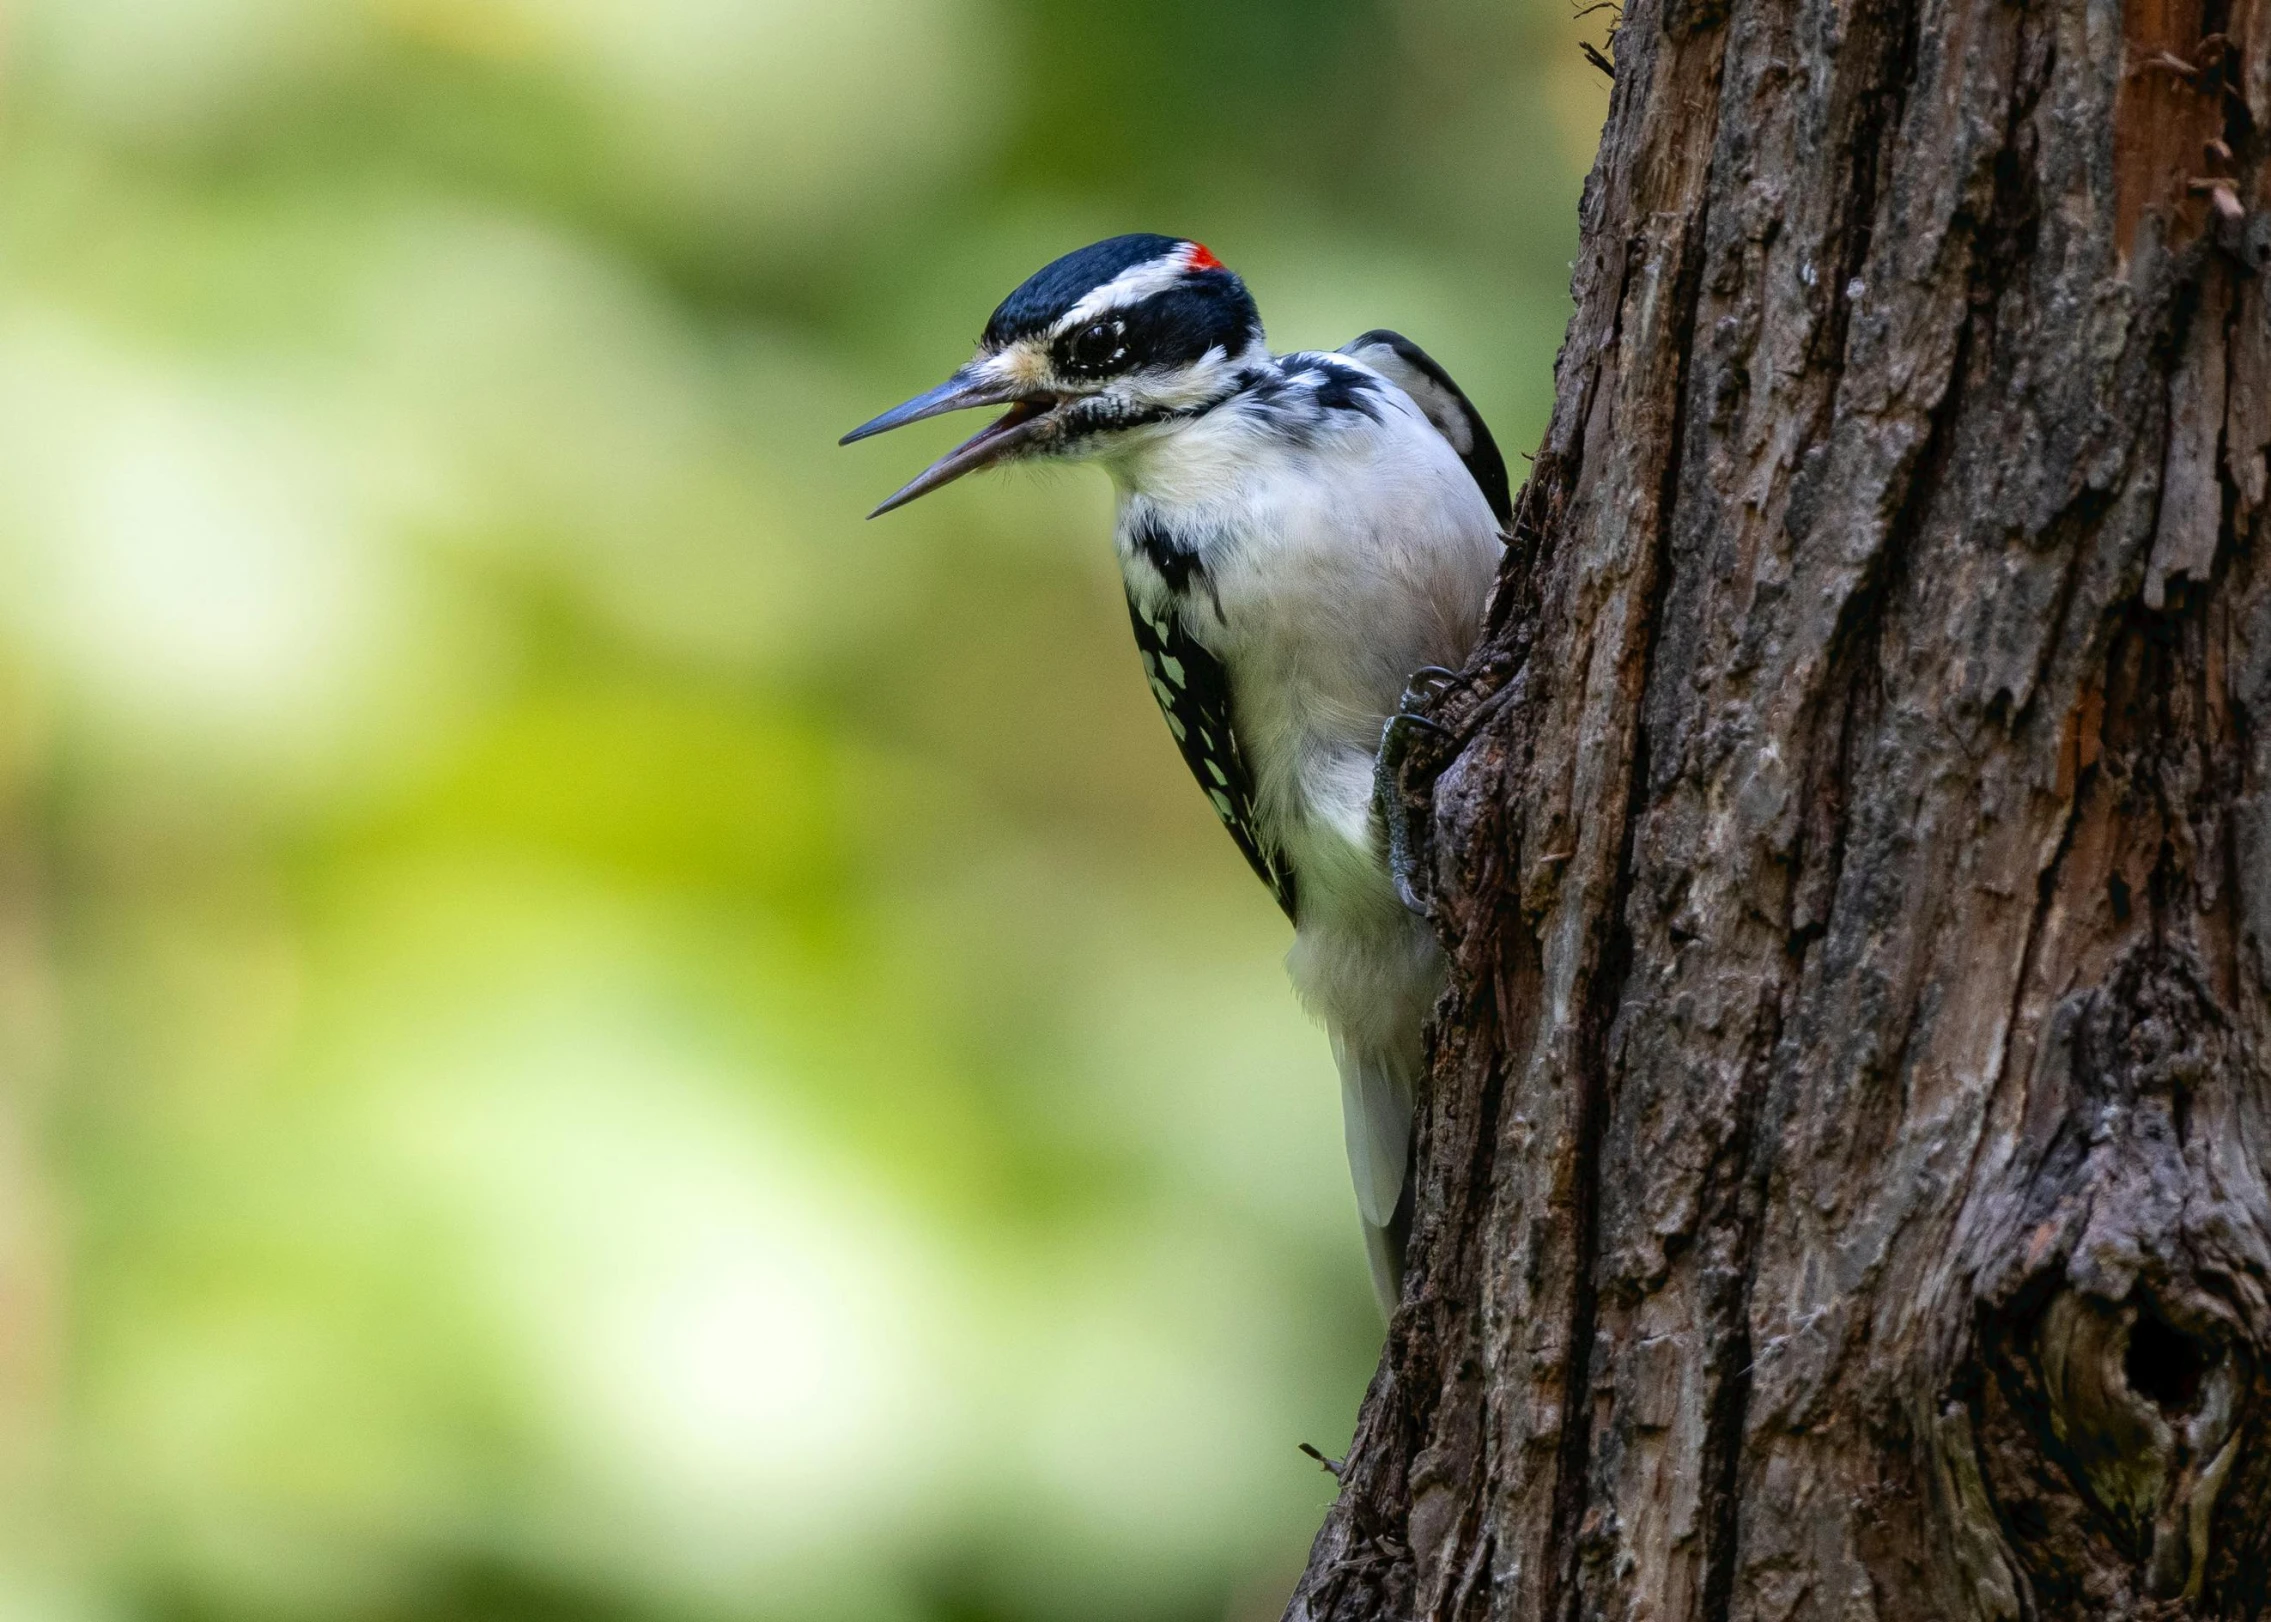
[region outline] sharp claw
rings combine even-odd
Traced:
[[[1411,673],[1407,680],[1400,707],[1408,709],[1417,701],[1424,701],[1437,696],[1459,680],[1458,673],[1439,666],[1425,666]]]
[[[1398,779],[1401,765],[1408,752],[1412,729],[1426,730],[1446,739],[1454,736],[1450,729],[1430,718],[1403,709],[1386,720],[1376,761],[1373,806],[1391,883],[1401,903],[1413,913],[1425,915],[1415,881],[1418,864]]]
[[[1390,875],[1398,900],[1407,911],[1417,916],[1426,917],[1426,910],[1416,891],[1413,881],[1416,865],[1406,843],[1399,841],[1396,851],[1391,856]]]
[[[1399,784],[1400,768],[1409,751],[1412,731],[1423,731],[1457,744],[1459,733],[1420,711],[1463,679],[1460,672],[1430,664],[1411,672],[1396,712],[1385,721],[1375,767],[1374,810],[1392,884],[1403,905],[1415,914],[1426,914],[1417,883],[1420,864]]]

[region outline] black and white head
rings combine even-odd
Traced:
[[[875,510],[887,512],[978,468],[1014,459],[1101,456],[1133,435],[1205,410],[1240,388],[1240,375],[1265,353],[1260,316],[1241,279],[1194,240],[1136,233],[1107,239],[1059,258],[1027,279],[992,313],[974,358],[946,382],[844,435],[844,444],[933,416],[969,408],[1009,405],[1007,414],[937,462]]]

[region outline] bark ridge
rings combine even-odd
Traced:
[[[2271,0],[1638,0],[1624,19],[1550,429],[1520,502],[1486,641],[1401,769],[1421,893],[1455,961],[1432,1052],[1409,1279],[1333,1510],[1287,1615],[1299,1619],[2262,1617],[2271,1603],[2271,708]]]

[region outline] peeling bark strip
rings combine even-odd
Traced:
[[[1617,89],[1592,180],[1555,417],[1522,504],[1486,644],[1403,772],[1426,898],[1455,958],[1424,1117],[1411,1278],[1292,1618],[2006,1619],[2271,1616],[2271,215],[2271,0],[1636,0],[1618,34]]]

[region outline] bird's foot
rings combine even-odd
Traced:
[[[1456,737],[1452,730],[1420,712],[1458,680],[1458,673],[1439,666],[1425,666],[1411,675],[1396,711],[1385,722],[1375,765],[1374,810],[1381,829],[1389,873],[1401,902],[1414,913],[1422,911],[1415,884],[1417,861],[1412,821],[1403,799],[1399,774],[1418,734],[1423,732],[1447,739]]]
[[[1417,668],[1407,679],[1405,691],[1399,705],[1399,712],[1409,713],[1415,706],[1415,702],[1431,702],[1461,678],[1459,672],[1442,666],[1428,665]]]

